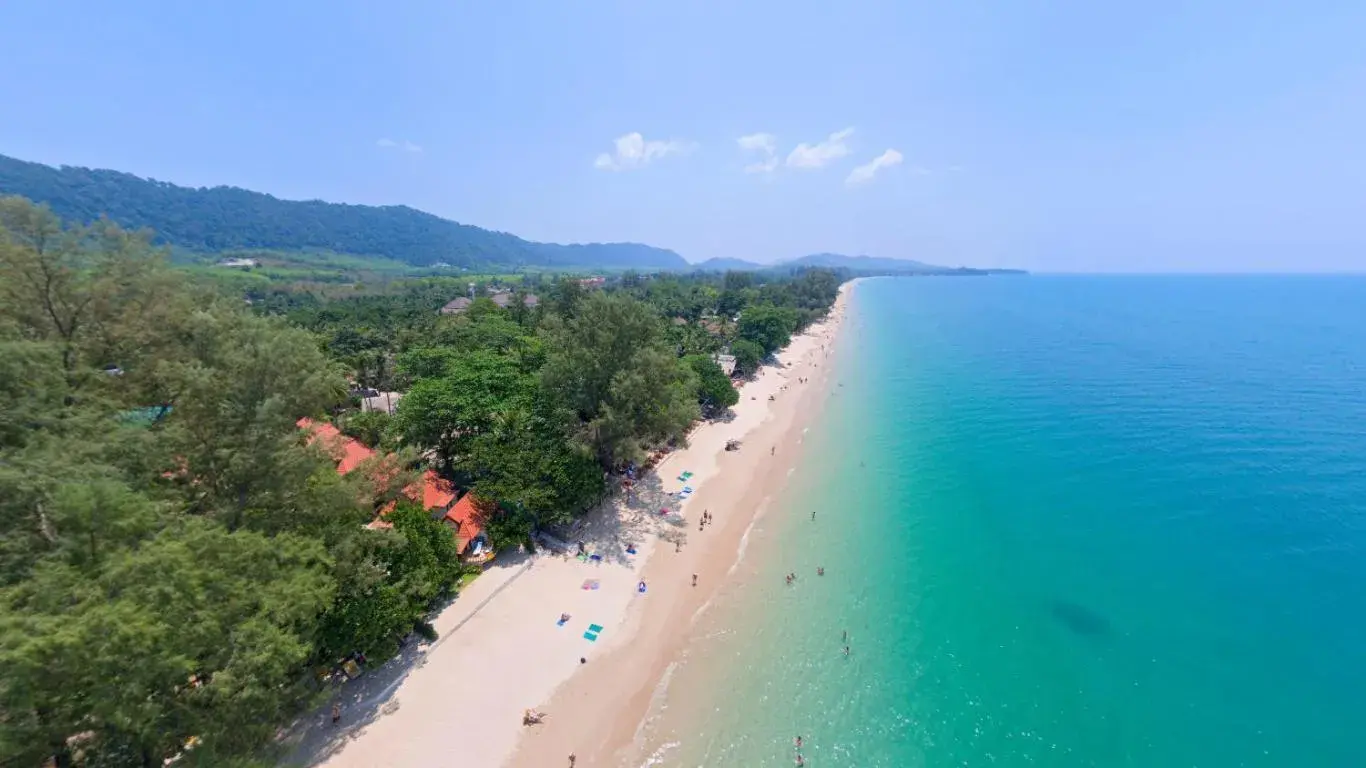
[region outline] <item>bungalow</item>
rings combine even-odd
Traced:
[[[456,504],[457,492],[453,485],[430,469],[424,471],[420,485],[415,483],[404,490],[404,494],[453,528],[462,559],[467,562],[482,563],[492,559],[493,553],[483,529],[480,510],[473,496],[468,493]],[[310,442],[319,442],[336,460],[338,474],[348,474],[365,461],[375,456],[376,452],[353,439],[342,434],[334,425],[304,418],[296,422],[300,428],[311,433]],[[392,505],[364,527],[373,530],[392,528],[392,524],[382,518]]]
[[[338,474],[345,475],[355,469],[363,462],[374,457],[376,452],[354,439],[343,435],[336,426],[325,422],[320,423],[306,417],[298,420],[297,427],[311,433],[310,444],[319,444],[336,460]]]
[[[442,520],[453,529],[456,538],[458,551],[465,562],[474,563],[482,563],[492,559],[493,554],[482,524],[483,514],[480,502],[472,493],[468,493],[442,515]]]
[[[439,310],[439,314],[445,315],[460,314],[468,310],[474,300],[467,296],[461,296],[450,301]],[[510,291],[502,290],[492,294],[488,297],[498,306],[505,309],[513,302],[513,295]],[[535,308],[539,303],[539,298],[533,294],[526,294],[523,300],[524,305],[529,308]]]
[[[736,364],[736,359],[734,355],[726,354],[715,354],[713,357],[714,362],[716,362],[727,376],[732,376],[735,370]]]
[[[462,296],[454,299],[440,308],[439,313],[443,315],[458,314],[462,313],[467,310],[473,301],[468,297]]]
[[[490,299],[498,306],[506,309],[514,301],[514,295],[510,291],[502,290],[490,295]],[[533,294],[525,294],[523,301],[524,305],[528,308],[535,308],[539,303],[539,298]]]

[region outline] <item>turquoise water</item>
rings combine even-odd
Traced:
[[[797,479],[760,522],[735,581],[701,622],[699,640],[669,687],[668,708],[650,737],[664,766],[781,766],[794,764],[793,735],[804,735],[807,766],[830,766],[1364,766],[1366,710],[1366,279],[1290,277],[1039,277],[875,280],[859,286],[838,363],[840,386],[809,436]],[[849,657],[840,651],[843,630],[851,634]],[[788,570],[800,574],[793,588],[781,583]]]

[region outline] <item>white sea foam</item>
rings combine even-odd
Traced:
[[[666,753],[679,746],[680,742],[667,742],[654,751],[641,765],[640,768],[647,768],[662,764]]]

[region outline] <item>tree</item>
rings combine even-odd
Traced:
[[[435,451],[440,466],[464,486],[469,478],[461,476],[460,458],[468,453],[473,439],[491,428],[497,415],[532,391],[536,380],[520,368],[516,359],[485,350],[459,355],[447,354],[437,377],[418,379],[399,404],[394,419],[394,429],[407,443]]]
[[[382,411],[362,411],[348,414],[340,420],[340,431],[344,434],[357,440],[371,449],[380,449],[386,438],[393,419],[389,413]]]
[[[457,582],[461,569],[455,540],[450,529],[418,505],[403,499],[384,517],[393,527],[389,530],[364,531],[365,535],[350,542],[349,563],[338,570],[339,596],[322,620],[316,655],[321,663],[329,664],[356,652],[381,660],[397,653],[399,638],[408,633]]]
[[[731,344],[731,353],[736,359],[736,368],[742,375],[749,376],[757,371],[765,356],[763,348],[757,343],[744,339],[739,339]]]
[[[769,305],[752,306],[746,309],[741,316],[738,331],[739,337],[759,344],[767,355],[787,346],[790,341],[791,333],[797,328],[798,318],[796,311],[790,308]]]
[[[705,412],[714,414],[724,411],[737,403],[739,399],[739,395],[721,366],[709,356],[695,355],[684,359],[697,375],[698,379],[697,392],[698,401]]]
[[[291,328],[278,319],[253,316],[219,305],[194,313],[179,331],[186,345],[179,359],[162,363],[155,378],[163,402],[175,408],[165,427],[166,468],[195,512],[219,518],[231,530],[267,517],[294,514],[302,494],[309,492],[309,478],[321,470],[316,457],[298,449],[301,437],[294,423],[302,416],[321,412],[344,397],[345,383],[337,368],[327,362],[310,333]]]
[[[257,745],[305,700],[310,691],[299,674],[311,651],[310,634],[333,592],[328,559],[321,545],[290,535],[268,537],[251,532],[230,533],[208,520],[187,520],[168,528],[141,547],[116,553],[91,574],[56,562],[42,566],[29,581],[0,591],[0,663],[7,672],[0,679],[0,756],[35,764],[48,754],[68,755],[67,737],[93,731],[92,752],[112,745],[133,747],[137,765],[158,766],[190,736],[202,738],[205,752],[240,753]]]
[[[0,315],[28,340],[53,342],[60,356],[63,374],[72,390],[90,382],[98,369],[111,365],[132,372],[146,371],[172,341],[165,332],[186,311],[188,294],[181,279],[166,270],[162,255],[151,248],[146,234],[130,234],[105,221],[89,227],[65,227],[48,209],[18,197],[0,197]]]
[[[473,440],[467,462],[474,477],[473,490],[479,497],[495,501],[499,507],[491,517],[488,528],[495,547],[521,543],[534,527],[567,522],[601,498],[603,490],[603,473],[592,453],[572,440],[573,414],[557,407],[550,397],[540,394],[534,400],[500,413],[495,428]]]
[[[575,412],[584,424],[584,434],[604,468],[639,457],[647,445],[683,438],[689,426],[698,416],[693,373],[664,345],[661,320],[645,305],[626,296],[595,293],[582,302],[576,316],[548,329],[548,358],[542,373],[543,385]]]

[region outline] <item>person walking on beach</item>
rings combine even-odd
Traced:
[[[570,768],[574,768],[576,761],[576,756],[573,752],[568,756],[568,760]]]
[[[696,588],[698,581],[698,576],[695,572],[692,576],[692,586]]]

